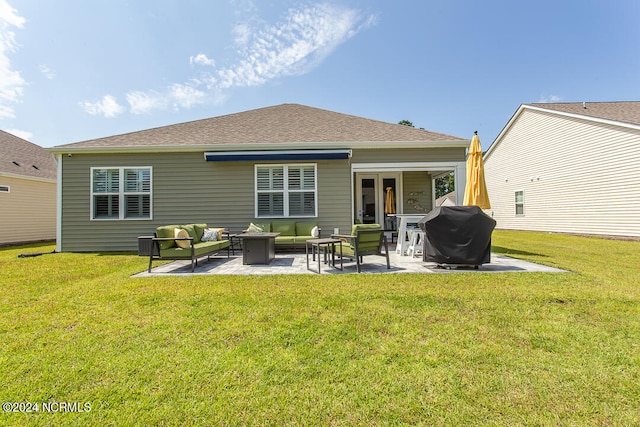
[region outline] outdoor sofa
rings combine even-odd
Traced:
[[[189,224],[185,225],[169,225],[157,227],[152,242],[152,247],[150,253],[149,266],[148,271],[151,272],[153,260],[180,260],[184,259],[191,260],[191,271],[193,272],[197,263],[198,258],[206,255],[208,260],[212,254],[213,254],[225,249],[229,258],[230,254],[230,243],[228,239],[224,238],[225,232],[223,228],[211,228],[204,224]]]
[[[312,221],[278,220],[274,220],[270,222],[255,222],[250,224],[248,228],[244,231],[248,233],[273,232],[281,233],[275,239],[275,247],[281,249],[285,247],[290,248],[305,248],[307,240],[321,237],[321,230],[317,222]]]

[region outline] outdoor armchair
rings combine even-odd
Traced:
[[[353,224],[351,235],[332,234],[332,238],[343,239],[342,252],[344,257],[355,258],[358,273],[361,273],[361,266],[364,256],[373,255],[386,256],[387,269],[390,269],[389,251],[388,250],[387,239],[383,229],[379,224]],[[381,251],[384,245],[384,253]]]

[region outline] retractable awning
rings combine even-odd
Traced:
[[[209,162],[228,162],[251,161],[285,161],[338,160],[344,160],[351,157],[351,149],[331,149],[324,150],[320,149],[318,150],[275,150],[271,151],[267,150],[261,151],[229,151],[207,152],[204,153],[205,160]]]

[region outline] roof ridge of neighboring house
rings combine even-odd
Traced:
[[[581,116],[587,119],[593,118],[606,120],[640,126],[640,101],[583,101],[579,102],[536,103],[523,104],[524,107],[533,108],[540,108],[550,111]]]
[[[640,101],[611,101],[607,102],[597,101],[592,102],[588,101],[575,102],[533,103],[521,104],[516,110],[507,122],[484,155],[485,159],[489,158],[503,136],[521,114],[525,110],[543,111],[552,114],[578,118],[585,120],[636,129],[640,129]]]

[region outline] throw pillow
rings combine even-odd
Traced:
[[[182,229],[178,229],[176,228],[174,232],[174,237],[177,238],[190,238],[189,234],[186,230]],[[181,248],[190,248],[191,244],[192,243],[188,240],[176,240],[176,245]]]
[[[312,237],[317,238],[319,235],[319,230],[317,226],[314,226],[311,231],[311,235]]]
[[[247,232],[252,233],[256,233],[263,232],[263,229],[255,224],[254,223],[250,223],[249,228],[248,226]]]
[[[223,238],[223,234],[225,233],[225,229],[223,228],[209,228],[209,230],[212,230],[217,231],[217,240],[222,240]]]
[[[208,228],[204,230],[204,232],[201,241],[217,241],[219,233],[217,229],[210,229]]]

